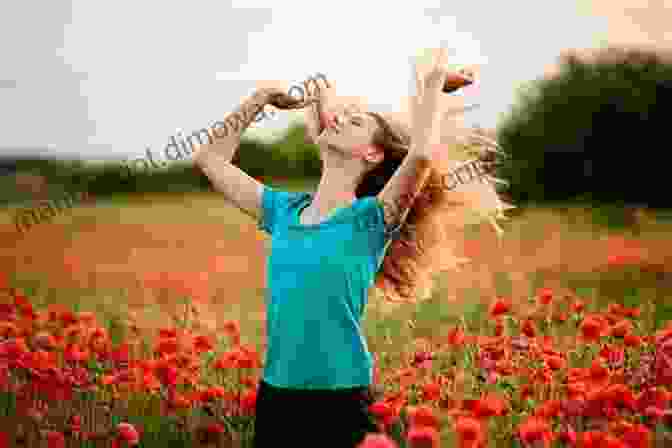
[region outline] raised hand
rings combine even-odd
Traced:
[[[446,66],[447,60],[447,51],[444,47],[431,53],[431,62],[426,73],[422,74],[418,63],[415,64],[416,96],[411,100],[412,116],[412,126],[411,137],[415,150],[430,154],[430,145],[438,143],[440,135],[441,110],[439,102],[449,72]]]
[[[317,98],[311,97],[297,98],[278,88],[265,88],[263,91],[267,99],[267,103],[279,109],[286,110],[302,109],[317,101]]]

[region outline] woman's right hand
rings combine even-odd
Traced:
[[[313,97],[307,97],[299,99],[292,96],[280,88],[269,87],[261,89],[262,92],[265,96],[267,104],[269,104],[281,110],[289,110],[302,109],[317,101],[317,98]]]

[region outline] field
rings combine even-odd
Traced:
[[[78,207],[19,236],[12,223],[11,209],[0,214],[0,272],[6,272],[38,308],[56,303],[80,311],[93,311],[101,322],[111,322],[118,330],[117,338],[128,338],[130,328],[136,327],[143,338],[157,338],[160,329],[174,326],[185,314],[184,295],[191,295],[194,312],[189,325],[198,333],[217,339],[230,331],[231,320],[240,323],[241,340],[263,352],[266,237],[250,218],[226,203],[216,193],[195,194],[149,195],[96,200],[93,204]],[[672,224],[660,214],[644,210],[623,225],[611,216],[582,207],[548,206],[510,212],[503,244],[498,246],[494,232],[487,227],[469,229],[461,251],[474,261],[461,271],[439,274],[433,298],[417,308],[402,307],[385,317],[372,308],[368,310],[364,325],[372,352],[387,354],[388,362],[400,361],[414,341],[443,342],[461,322],[471,332],[492,331],[487,322],[487,308],[497,297],[509,300],[514,315],[528,316],[537,308],[530,301],[541,288],[548,288],[556,299],[580,297],[596,309],[609,303],[620,303],[630,307],[653,303],[664,312],[672,295]],[[663,312],[642,314],[642,323],[651,330],[669,317]],[[295,190],[311,190],[311,184],[270,183],[274,186]]]

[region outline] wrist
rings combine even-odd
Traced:
[[[266,88],[260,88],[255,91],[252,96],[251,99],[256,103],[263,107],[264,106],[268,104],[270,99],[270,91]]]

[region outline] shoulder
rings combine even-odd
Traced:
[[[369,231],[384,230],[385,221],[384,220],[384,207],[380,200],[375,196],[367,196],[360,198],[358,198],[354,206],[354,210],[361,224]]]
[[[386,239],[392,238],[394,239],[398,238],[402,225],[394,225],[391,217],[396,215],[393,205],[387,203],[377,196],[368,196],[359,199],[359,210],[358,214],[365,224],[366,230],[382,233]]]

